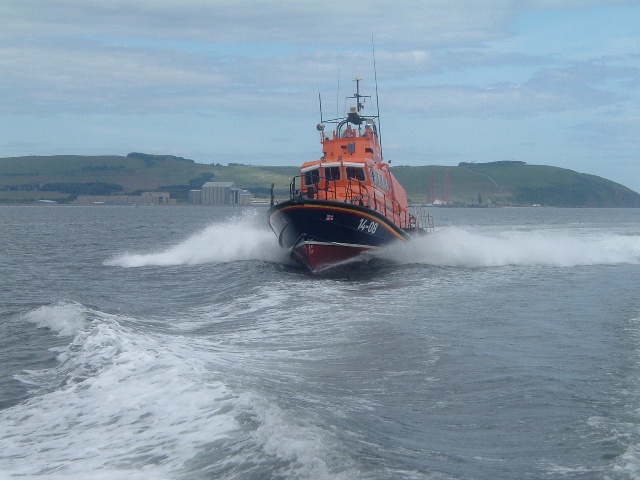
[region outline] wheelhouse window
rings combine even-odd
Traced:
[[[365,173],[364,168],[360,167],[351,166],[347,166],[346,169],[346,175],[348,180],[355,179],[353,180],[361,181],[365,181]]]
[[[328,181],[339,181],[340,179],[340,167],[338,166],[333,166],[331,167],[326,167],[324,168],[325,180]]]
[[[305,172],[304,173],[304,180],[305,186],[309,186],[318,184],[320,180],[320,172],[318,168],[307,171]]]
[[[388,190],[388,182],[386,177],[373,169],[370,169],[370,173],[373,183],[375,184],[379,187],[385,190],[385,191]]]

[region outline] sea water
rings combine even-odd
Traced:
[[[0,478],[95,479],[633,479],[640,474],[640,210],[517,208],[489,209],[433,209],[437,232],[321,275],[311,275],[290,263],[266,224],[266,208],[134,207],[0,207]]]

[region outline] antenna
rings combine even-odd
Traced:
[[[376,100],[378,123],[378,138],[380,145],[380,151],[382,157],[382,140],[381,129],[380,112],[378,91],[377,72],[375,56],[375,51],[374,38],[372,33],[372,52],[373,58],[374,76],[375,86]]]
[[[338,73],[337,95],[336,96],[336,118],[340,117],[339,116],[339,105],[340,85],[340,69],[338,72]]]
[[[319,100],[320,116],[320,123],[324,122],[323,121],[322,106],[321,93],[319,92],[318,96]]]

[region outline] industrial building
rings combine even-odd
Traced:
[[[170,199],[170,192],[144,192],[140,195],[78,195],[72,204],[85,205],[94,205],[98,204],[117,205],[177,205],[176,199]]]
[[[207,182],[202,186],[201,190],[193,190],[189,192],[189,201],[194,204],[213,205],[250,205],[251,195],[249,191],[237,188],[233,182]]]
[[[188,202],[191,204],[195,204],[197,205],[202,204],[202,191],[201,189],[199,190],[190,190],[188,193]]]

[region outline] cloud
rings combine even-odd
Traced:
[[[640,76],[640,69],[618,64],[614,58],[608,61],[563,63],[542,59],[532,75],[522,82],[512,82],[478,83],[471,79],[462,84],[446,83],[424,86],[417,83],[392,89],[386,99],[392,110],[432,117],[459,116],[483,117],[500,116],[515,118],[531,117],[547,113],[574,111],[611,107],[631,101],[636,88],[635,84]],[[518,65],[534,66],[538,59],[509,55],[478,58],[474,61],[477,66],[483,66],[498,70]],[[437,72],[455,68],[466,71],[471,65],[463,60],[455,63],[455,67],[446,62],[438,67],[433,67]]]
[[[203,93],[225,87],[229,82],[223,69],[212,65],[193,55],[182,55],[170,50],[113,47],[94,41],[64,41],[42,42],[38,41],[0,45],[0,53],[5,71],[2,82],[14,93],[3,101],[0,111],[27,112],[83,111],[88,112],[117,110],[121,111],[175,107],[177,99],[193,98],[182,107],[194,107],[195,99]],[[164,105],[157,105],[161,98]]]
[[[0,148],[15,154],[85,149],[62,134],[66,130],[79,132],[92,119],[112,132],[81,139],[86,146],[101,141],[117,146],[124,136],[142,152],[165,148],[165,139],[213,157],[212,151],[264,159],[269,146],[279,155],[284,144],[266,145],[282,135],[281,130],[316,116],[319,90],[326,116],[344,107],[343,99],[352,92],[351,78],[364,77],[363,92],[374,94],[372,36],[375,44],[378,87],[388,133],[408,116],[419,124],[414,131],[403,127],[399,134],[424,131],[424,125],[440,129],[438,137],[430,139],[434,151],[446,158],[470,160],[495,156],[493,130],[509,129],[509,143],[498,140],[506,158],[518,157],[517,146],[532,142],[531,129],[537,129],[536,144],[539,150],[551,141],[569,157],[584,156],[587,147],[602,157],[610,150],[636,159],[640,78],[638,62],[637,1],[593,0],[428,0],[409,0],[389,6],[389,1],[345,2],[241,0],[49,0],[45,2],[3,0],[0,4],[0,125],[6,139]],[[235,136],[236,125],[252,125],[262,136],[242,137],[242,152],[233,151],[229,139],[203,133],[200,124],[205,116],[207,124]],[[46,151],[26,151],[32,137],[49,138]],[[472,128],[480,132],[463,151],[460,139]],[[306,144],[287,138],[286,149],[308,152]],[[46,135],[61,118],[67,123],[52,135]],[[170,128],[182,121],[179,134]],[[426,158],[418,151],[415,162]]]
[[[217,109],[227,111],[261,114],[272,112],[293,113],[300,108],[300,102],[314,102],[319,89],[335,97],[338,81],[342,82],[342,90],[348,94],[353,71],[343,73],[337,66],[343,61],[348,65],[362,65],[355,74],[367,77],[368,92],[374,91],[371,55],[363,52],[297,52],[276,57],[232,58],[217,53],[181,52],[166,48],[157,48],[110,46],[96,40],[64,40],[46,43],[36,40],[0,46],[0,55],[6,68],[4,83],[12,91],[0,108],[1,112],[43,113],[65,111],[92,113],[124,112],[151,112]],[[610,62],[559,63],[548,58],[513,54],[503,54],[466,49],[434,52],[416,50],[396,52],[381,50],[378,61],[380,81],[387,84],[384,101],[394,110],[431,116],[458,115],[492,115],[519,116],[611,105],[624,99],[625,88],[634,88],[639,75],[638,69]],[[533,70],[533,74],[521,82],[503,81],[489,83],[468,78],[461,82],[435,83],[440,75],[456,74],[463,78],[473,69],[492,69],[497,71],[522,66]],[[432,78],[424,82],[425,75]]]
[[[232,44],[259,44],[272,43],[281,45],[330,47],[345,50],[368,50],[372,34],[381,43],[395,50],[409,44],[422,48],[441,46],[462,47],[510,37],[512,21],[524,12],[535,10],[573,9],[634,3],[630,1],[546,0],[494,0],[490,2],[479,2],[475,0],[408,0],[394,4],[392,9],[386,0],[370,0],[366,2],[318,2],[314,0],[299,0],[292,2],[277,0],[180,0],[113,0],[106,2],[79,0],[48,0],[46,4],[17,0],[4,0],[1,12],[2,37],[69,37],[91,35],[108,38],[133,38],[164,39]]]
[[[640,138],[638,134],[640,123],[640,116],[626,116],[612,117],[603,117],[599,122],[586,122],[576,126],[575,131],[569,138],[575,143],[588,146],[592,151],[611,155],[613,152],[622,157],[635,158],[634,165],[637,161],[637,155],[640,150]]]
[[[170,111],[215,108],[266,112],[278,104],[282,110],[293,111],[301,101],[289,95],[295,92],[308,97],[316,90],[335,89],[339,75],[344,83],[357,74],[372,80],[371,35],[375,35],[380,81],[391,86],[409,84],[417,95],[399,90],[394,101],[406,108],[432,114],[471,114],[480,110],[501,114],[533,107],[534,112],[578,107],[580,98],[572,89],[584,84],[567,80],[563,91],[560,76],[562,69],[544,69],[553,61],[546,57],[488,48],[490,42],[505,41],[513,35],[509,28],[514,18],[531,8],[574,8],[586,2],[497,0],[488,4],[471,0],[405,1],[390,10],[383,0],[371,0],[364,9],[358,2],[325,3],[303,0],[297,2],[217,0],[152,0],[96,2],[81,0],[50,0],[45,8],[35,2],[7,0],[2,8],[0,56],[4,72],[5,91],[11,91],[0,108],[5,112],[79,111],[84,112]],[[493,82],[445,81],[438,87],[438,75],[458,74],[463,78],[470,70],[517,66],[540,69],[533,77],[515,82],[508,78]],[[615,98],[589,86],[592,105]]]
[[[364,6],[359,2],[321,2],[306,0],[287,2],[276,0],[235,1],[231,0],[203,1],[197,0],[169,1],[145,0],[131,1],[89,2],[82,0],[49,0],[45,9],[41,3],[6,0],[4,10],[5,35],[37,34],[42,35],[81,35],[89,33],[110,36],[133,36],[153,38],[172,38],[233,43],[240,42],[256,43],[273,42],[313,45],[318,43],[350,49],[355,44],[369,44],[370,36],[375,33],[384,43],[402,43],[419,40],[424,44],[458,44],[464,38],[474,41],[496,38],[496,26],[507,21],[516,3],[512,1],[496,0],[489,6],[470,0],[447,1],[437,0],[426,3],[418,0],[409,0],[396,4],[390,9],[387,1],[371,0]]]

